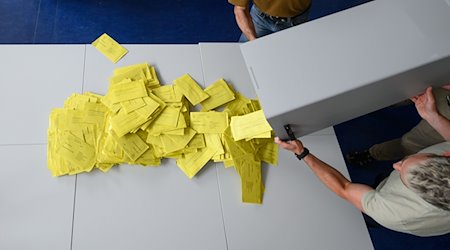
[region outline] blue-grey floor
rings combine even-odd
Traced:
[[[238,39],[240,32],[235,24],[232,6],[225,0],[213,0],[207,1],[193,0],[189,1],[175,0],[158,1],[132,0],[124,1],[112,0],[0,0],[0,44],[28,44],[77,43],[81,44],[90,43],[103,33],[107,33],[121,43],[171,44],[176,43],[219,42],[232,42]],[[396,108],[387,108],[335,126],[336,132],[343,154],[356,149],[366,148],[375,143],[400,136],[416,124],[419,118],[412,106]],[[375,249],[450,249],[450,235],[436,237],[422,238],[395,232],[387,229],[368,227]],[[311,20],[364,3],[369,0],[312,0]],[[391,170],[391,162],[382,162],[365,169],[348,166],[353,181],[371,184],[378,173]]]

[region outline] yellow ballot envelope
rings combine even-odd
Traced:
[[[261,172],[262,161],[275,166],[278,161],[278,147],[273,141],[274,135],[257,100],[248,99],[231,88],[223,79],[219,79],[204,90],[187,74],[175,79],[173,84],[161,86],[153,66],[143,63],[117,68],[109,79],[109,88],[105,96],[89,93],[71,95],[64,103],[63,108],[54,109],[50,112],[48,135],[48,167],[53,176],[69,175],[89,172],[96,168],[103,172],[107,172],[113,167],[123,163],[134,164],[145,166],[159,166],[162,158],[175,159],[177,166],[191,180],[211,161],[224,163],[224,167],[237,171],[241,180],[242,202],[248,203],[261,204],[263,200],[264,189]],[[106,34],[94,42],[100,51],[106,51],[111,58],[117,59],[124,54],[119,45],[114,43]],[[202,112],[190,112],[190,105],[202,104]],[[221,105],[226,105],[224,112],[213,111]],[[108,51],[108,45],[114,48]]]
[[[118,62],[124,55],[128,53],[128,50],[127,50],[108,35],[104,33],[91,44],[110,60],[114,63]]]

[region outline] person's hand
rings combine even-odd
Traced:
[[[435,99],[432,92],[432,87],[428,87],[425,92],[419,95],[412,97],[411,99],[415,104],[415,106],[420,116],[424,119],[428,121],[429,121],[433,119],[439,114],[436,108]]]
[[[287,150],[291,151],[296,154],[300,154],[303,152],[304,148],[304,147],[301,141],[297,140],[293,140],[287,141],[285,142],[279,139],[279,137],[275,137],[275,143]]]

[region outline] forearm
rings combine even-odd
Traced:
[[[234,10],[236,21],[243,34],[246,36],[248,40],[252,40],[256,39],[256,33],[254,25],[249,11],[248,8],[238,7],[240,6],[236,6],[235,5]]]
[[[347,199],[345,194],[346,188],[352,183],[338,171],[329,165],[314,156],[314,155],[310,154],[304,158],[305,163],[306,163],[320,180],[332,191],[342,198]]]
[[[426,119],[431,126],[447,141],[450,141],[450,120],[449,120],[445,117],[439,114],[437,114],[430,118]]]
[[[307,154],[303,159],[305,162],[312,170],[319,179],[332,191],[342,198],[348,201],[361,211],[365,212],[364,211],[361,201],[363,196],[368,192],[374,189],[366,185],[353,183],[352,183],[338,171],[332,167],[322,161],[311,154]],[[302,155],[305,149],[302,144],[300,140],[283,141],[276,137],[275,142],[285,149],[289,150],[297,155]]]

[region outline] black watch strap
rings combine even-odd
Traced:
[[[305,147],[304,146],[303,152],[300,154],[295,154],[298,159],[301,160],[305,157],[310,153],[308,149]]]

